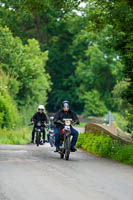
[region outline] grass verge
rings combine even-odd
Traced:
[[[86,150],[91,153],[101,156],[101,157],[110,158],[114,160],[119,161],[123,163],[133,165],[133,144],[129,145],[123,145],[119,142],[121,141],[111,139],[111,137],[110,136],[102,135],[95,135],[91,133],[89,134],[85,133],[87,134],[80,134],[78,139],[77,146],[78,148],[82,148]]]
[[[24,128],[22,128],[18,130],[12,130],[4,129],[0,129],[0,144],[26,144],[31,141],[31,129],[26,127]]]

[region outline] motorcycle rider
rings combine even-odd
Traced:
[[[64,127],[64,123],[63,121],[64,117],[66,119],[70,119],[70,118],[77,124],[79,124],[79,120],[75,113],[74,112],[70,110],[69,101],[68,102],[67,100],[62,102],[62,109],[58,111],[55,115],[54,120],[55,126],[56,124],[55,131],[55,144],[56,148],[55,152],[58,152],[59,151],[60,139],[61,133],[61,129],[65,128]],[[74,152],[76,151],[76,148],[74,147],[77,141],[78,137],[78,131],[71,126],[71,135],[73,136],[71,144],[71,151]]]
[[[31,120],[32,121],[34,122],[34,125],[32,133],[32,139],[31,143],[34,143],[35,131],[36,125],[38,121],[45,122],[47,123],[48,119],[47,121],[47,117],[45,113],[44,112],[44,106],[43,105],[39,105],[38,108],[38,112],[36,112],[33,116]],[[46,128],[42,127],[43,136],[43,140],[42,144],[45,143],[45,129]]]

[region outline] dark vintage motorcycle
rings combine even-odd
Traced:
[[[49,142],[51,147],[54,147],[55,145],[55,133],[53,128],[50,128],[49,133]]]
[[[47,133],[48,142],[49,142],[51,147],[54,147],[55,145],[55,126],[53,121],[54,117],[51,116],[50,119],[50,121],[48,125],[47,126],[48,135]]]
[[[72,119],[63,119],[64,125],[64,127],[61,131],[60,146],[59,155],[60,153],[60,158],[63,159],[65,157],[66,160],[69,160],[69,158],[71,150],[70,151],[71,147],[71,129]]]
[[[39,146],[40,145],[42,141],[41,140],[41,134],[42,130],[45,126],[44,122],[39,121],[37,122],[36,123],[35,129],[36,141],[36,145]],[[29,125],[33,125],[35,123],[33,122]]]

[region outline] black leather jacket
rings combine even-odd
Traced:
[[[77,116],[74,112],[69,109],[70,110],[66,112],[63,110],[59,110],[55,115],[54,120],[54,124],[55,124],[57,128],[63,128],[63,125],[60,123],[58,123],[58,119],[59,120],[63,122],[63,118],[67,119],[71,119],[70,118],[74,121],[77,123],[75,124],[79,124],[79,120]]]
[[[32,122],[33,120],[35,124],[35,126],[38,121],[45,122],[47,123],[48,122],[47,117],[45,113],[36,112],[33,116],[31,120]]]

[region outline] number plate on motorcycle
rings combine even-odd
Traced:
[[[65,126],[64,129],[66,130],[70,130],[70,126]]]

